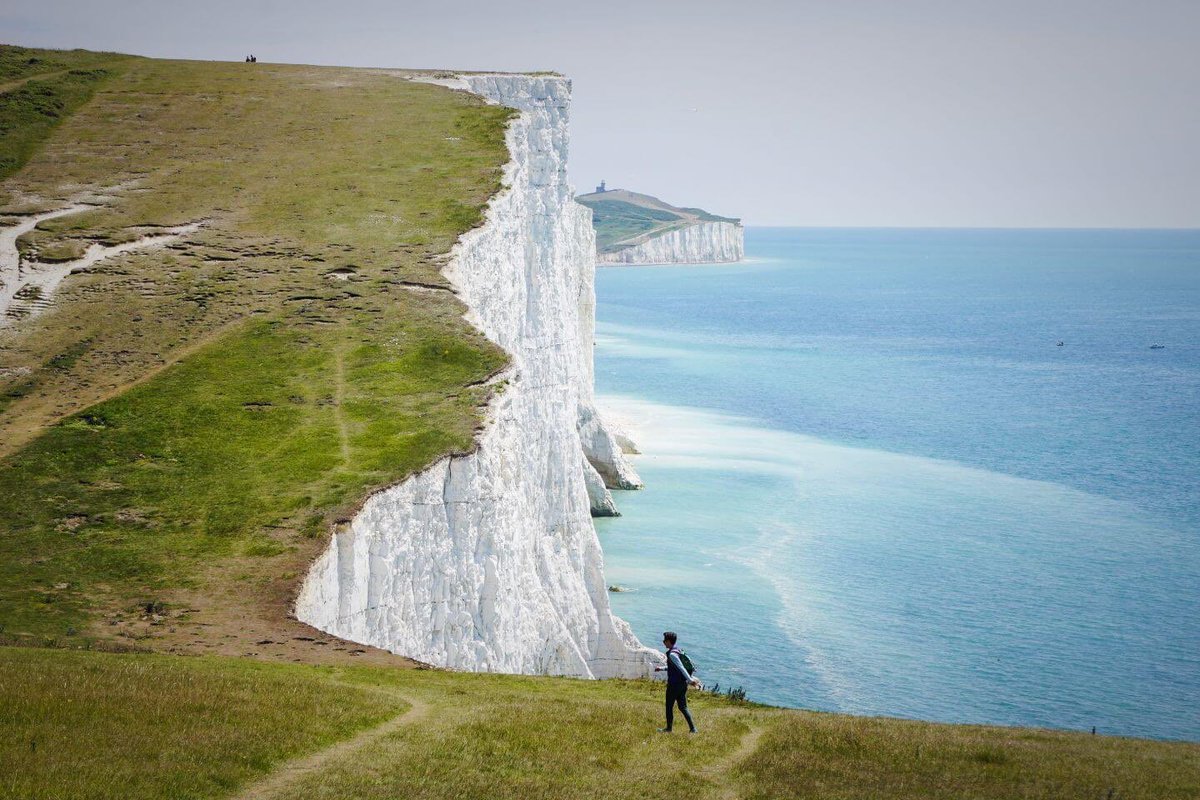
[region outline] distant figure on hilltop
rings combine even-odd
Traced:
[[[697,731],[687,706],[686,695],[689,684],[700,687],[700,681],[692,675],[690,659],[685,662],[686,656],[676,646],[678,638],[674,632],[668,631],[663,633],[663,642],[666,647],[667,663],[666,667],[656,667],[655,671],[667,671],[666,704],[666,727],[657,730],[666,733],[672,732],[674,706],[678,705],[680,711],[688,723],[690,733],[695,734]]]
[[[256,63],[257,60],[255,55],[252,54],[245,57],[245,63]]]

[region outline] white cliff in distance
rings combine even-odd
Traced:
[[[609,189],[602,183],[595,192],[577,196],[577,202],[591,209],[597,237],[597,261],[601,264],[649,264],[739,262],[744,256],[744,231],[739,219],[718,216],[698,208],[677,207],[652,196],[623,189]]]
[[[510,354],[511,367],[488,410],[488,423],[473,454],[445,459],[405,481],[372,495],[311,567],[294,609],[299,619],[329,633],[440,666],[466,670],[607,677],[642,677],[662,657],[640,645],[626,623],[612,615],[603,574],[603,558],[590,514],[614,512],[609,487],[635,488],[641,485],[593,402],[594,236],[588,211],[575,203],[566,176],[570,82],[561,76],[465,75],[437,83],[475,93],[521,112],[510,124],[506,137],[511,159],[505,170],[504,188],[489,204],[485,224],[462,237],[445,272],[469,310],[468,319]]]
[[[740,224],[727,222],[698,222],[689,226],[647,239],[641,243],[611,252],[601,252],[597,254],[597,261],[602,264],[648,264],[737,262],[744,256],[743,229]]]

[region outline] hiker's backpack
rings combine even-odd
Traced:
[[[690,677],[694,674],[695,670],[694,666],[691,660],[685,652],[677,649],[676,652],[678,653],[680,660],[688,675]]]

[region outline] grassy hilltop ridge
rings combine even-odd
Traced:
[[[489,388],[481,383],[504,365],[504,356],[461,318],[463,309],[440,275],[440,260],[460,234],[478,222],[507,158],[502,136],[509,113],[470,96],[372,71],[234,63],[180,62],[112,57],[92,98],[58,123],[23,169],[1,184],[0,222],[13,225],[29,214],[84,199],[91,209],[44,222],[17,242],[28,255],[127,241],[165,226],[200,221],[200,229],[171,245],[110,258],[63,283],[49,312],[0,327],[0,497],[0,625],[7,637],[70,641],[172,639],[170,646],[214,646],[211,636],[191,636],[201,626],[224,624],[234,639],[221,652],[245,653],[286,615],[287,596],[333,523],[372,490],[419,470],[446,453],[469,450]],[[264,622],[244,619],[247,606]]]
[[[280,65],[156,60],[121,55],[0,46],[0,232],[77,201],[89,209],[43,222],[15,243],[29,261],[51,263],[77,256],[94,243],[118,244],[189,222],[200,227],[163,246],[126,252],[68,277],[39,316],[7,316],[0,325],[0,645],[0,727],[0,798],[620,798],[674,793],[697,798],[1190,798],[1200,796],[1200,746],[1069,733],[861,718],[760,707],[706,694],[692,697],[702,735],[656,735],[663,697],[656,684],[447,673],[323,635],[287,617],[291,594],[333,527],[370,493],[450,453],[468,451],[504,355],[466,323],[440,269],[455,239],[478,222],[507,161],[503,132],[511,112],[465,94],[403,80],[404,72]]]
[[[132,58],[119,54],[82,51],[43,50],[0,44],[0,179],[8,177],[26,163],[52,129],[89,99],[102,81],[110,75],[109,68]]]

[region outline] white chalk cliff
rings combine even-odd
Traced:
[[[604,264],[649,264],[737,262],[744,257],[744,228],[738,223],[709,221],[696,223],[646,240],[635,245],[610,252],[597,253],[597,261]]]
[[[489,407],[487,425],[472,455],[445,459],[408,480],[374,494],[311,567],[296,603],[296,617],[324,631],[440,666],[466,670],[607,677],[640,677],[662,658],[641,645],[626,624],[612,615],[602,569],[602,555],[589,512],[613,510],[608,487],[634,488],[641,484],[593,404],[594,238],[589,211],[575,203],[566,175],[570,81],[554,76],[468,75],[437,83],[472,92],[521,112],[506,131],[510,156],[502,190],[489,204],[485,224],[462,237],[445,272],[468,307],[468,319],[510,354],[512,364],[504,385]]]

